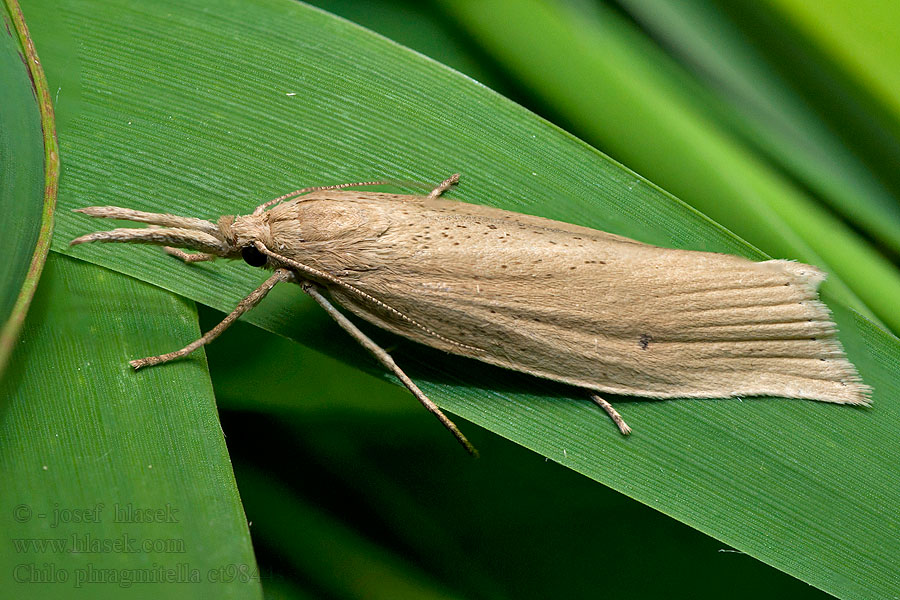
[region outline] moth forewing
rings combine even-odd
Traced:
[[[331,306],[317,289],[324,288],[333,300],[357,316],[391,332],[444,351],[583,388],[594,402],[607,411],[625,435],[631,430],[598,391],[656,398],[754,396],[775,396],[867,405],[869,391],[843,353],[828,308],[818,299],[817,288],[825,275],[812,266],[781,260],[754,262],[738,256],[661,248],[589,228],[436,197],[457,181],[454,175],[425,196],[346,191],[347,184],[299,190],[261,205],[251,215],[221,218],[216,222],[107,207],[82,209],[87,215],[130,219],[169,229],[119,230],[86,235],[71,242],[126,241],[186,247],[208,253],[199,256],[168,247],[169,252],[187,261],[241,256],[252,265],[275,269],[275,274],[249,296],[216,328],[181,351],[131,362],[140,367],[179,358],[213,339],[280,281],[297,282],[388,369],[472,451],[465,437],[378,346]]]
[[[657,398],[750,396],[767,395],[855,404],[867,404],[867,391],[841,349],[828,309],[818,300],[816,288],[825,276],[815,267],[788,261],[755,262],[732,255],[660,248],[601,232],[492,208],[442,200],[377,193],[319,192],[270,211],[272,232],[300,231],[307,242],[285,244],[283,256],[334,275],[338,282],[322,282],[337,303],[374,324],[424,344],[489,363],[597,391]]]

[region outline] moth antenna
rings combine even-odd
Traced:
[[[70,242],[70,246],[94,242],[119,242],[173,246],[192,249],[220,256],[225,256],[229,253],[230,247],[217,237],[204,232],[191,229],[173,228],[149,228],[143,229],[123,228],[113,230],[97,232],[78,237]]]
[[[397,186],[411,185],[415,187],[424,187],[422,183],[399,180],[380,180],[378,181],[358,182],[337,184],[328,186],[320,186],[303,188],[293,191],[271,200],[257,207],[254,211],[253,215],[258,215],[265,211],[265,209],[286,200],[311,192],[342,189],[352,187],[360,187],[382,185],[399,185]]]
[[[92,217],[125,220],[150,224],[163,227],[194,230],[217,236],[220,234],[217,226],[208,220],[191,217],[185,217],[164,213],[154,213],[113,206],[92,206],[73,210],[75,212],[85,214]]]

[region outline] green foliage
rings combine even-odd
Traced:
[[[880,138],[848,141],[820,111],[805,109],[810,89],[776,73],[777,51],[742,37],[737,10],[716,12],[717,3],[696,0],[675,19],[661,19],[637,0],[620,4],[701,75],[687,71],[620,13],[578,2],[440,2],[440,9],[388,3],[328,3],[412,46],[427,36],[423,49],[547,114],[727,226],[728,230],[559,128],[464,76],[339,18],[288,0],[207,1],[64,0],[23,6],[56,101],[64,169],[53,261],[6,380],[2,436],[0,511],[18,503],[177,502],[190,517],[164,534],[192,540],[187,562],[206,568],[225,562],[253,566],[246,527],[215,418],[207,373],[211,373],[260,565],[262,586],[275,597],[462,596],[466,597],[723,596],[822,596],[805,582],[842,598],[889,597],[900,584],[900,476],[896,471],[900,343],[852,308],[896,326],[897,269],[877,249],[896,254],[895,183],[871,158],[897,142],[886,125]],[[436,402],[469,421],[460,423],[485,456],[474,464],[404,390],[384,381],[380,369],[293,286],[277,289],[237,327],[202,355],[135,374],[124,361],[177,348],[198,335],[191,300],[227,312],[265,276],[241,263],[183,264],[147,246],[67,247],[74,236],[108,226],[67,209],[106,204],[209,218],[248,212],[259,203],[297,187],[381,178],[435,182],[458,170],[464,177],[450,197],[568,221],[671,247],[808,260],[833,271],[827,294],[848,354],[875,392],[872,410],[777,399],[650,401],[614,398],[635,434],[627,440],[576,390],[444,355],[367,328]],[[880,97],[831,62],[821,47],[817,59],[859,97]],[[116,569],[168,557],[111,555],[102,563]],[[217,594],[259,595],[258,579],[215,589]],[[713,50],[692,46],[711,21],[722,38]],[[756,86],[784,92],[766,103],[735,92]],[[815,49],[816,40],[791,31],[777,38]],[[166,595],[202,596],[210,590],[184,584]],[[19,586],[16,595],[57,592],[68,588]],[[103,536],[121,535],[125,528],[104,523]],[[32,523],[21,537],[49,535]],[[748,12],[779,21],[765,6]],[[791,123],[797,133],[785,137],[778,123]],[[0,553],[4,569],[20,556]],[[886,120],[891,106],[873,100]],[[417,16],[402,28],[404,8]],[[65,428],[68,444],[50,437]],[[84,556],[60,563],[76,569]],[[97,585],[98,595],[122,591]]]
[[[145,354],[170,341],[172,335],[198,336],[194,304],[134,279],[60,255],[51,255],[24,329],[20,345],[0,386],[0,395],[6,402],[0,423],[0,473],[3,479],[0,498],[5,537],[0,548],[0,583],[5,596],[20,598],[57,598],[85,592],[92,598],[155,597],[261,598],[258,578],[221,583],[215,579],[236,569],[256,570],[247,527],[215,409],[215,403],[204,360],[187,361],[164,371],[133,374],[121,356],[128,353]]]
[[[40,70],[29,58],[24,43],[26,35],[21,14],[10,1],[10,6],[0,7],[0,19],[5,27],[6,36],[0,36],[0,80],[3,84],[0,93],[0,206],[0,239],[4,240],[6,258],[0,265],[0,377],[5,370],[35,290],[49,246],[58,164],[57,160],[48,161],[46,172],[44,166],[45,138],[42,133],[41,108],[38,99],[46,90],[46,83]],[[46,119],[48,132],[46,153],[56,156],[56,147],[52,136],[53,126],[52,119]],[[49,190],[45,197],[45,182]]]

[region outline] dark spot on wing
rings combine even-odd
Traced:
[[[652,339],[651,335],[646,334],[642,334],[639,339],[639,344],[642,350],[647,350]]]

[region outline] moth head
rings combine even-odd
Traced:
[[[94,217],[117,219],[149,224],[147,228],[120,228],[107,231],[101,231],[81,236],[71,241],[69,245],[75,245],[92,242],[118,242],[160,245],[198,251],[216,256],[228,258],[242,258],[242,247],[237,245],[234,236],[225,233],[231,228],[222,228],[221,223],[230,217],[223,217],[218,225],[200,218],[184,217],[161,213],[152,213],[111,206],[81,208],[74,211]]]
[[[251,266],[260,267],[265,266],[268,262],[268,257],[259,250],[259,245],[271,246],[272,242],[266,216],[259,214],[254,214],[243,216],[221,216],[217,223],[222,238],[232,247],[236,249],[241,258]]]

